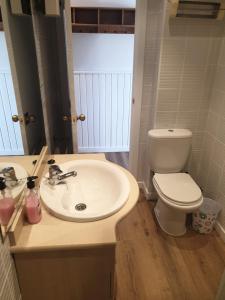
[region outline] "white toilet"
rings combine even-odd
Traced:
[[[148,132],[150,152],[150,168],[154,173],[153,180],[153,184],[158,195],[157,203],[154,209],[157,220],[162,230],[171,235],[178,236],[185,234],[186,230],[186,214],[192,212],[198,208],[199,208],[203,201],[203,197],[200,188],[191,177],[188,173],[181,173],[187,161],[191,147],[192,135],[191,131],[184,129],[153,129]]]

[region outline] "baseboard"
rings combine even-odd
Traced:
[[[215,228],[218,233],[223,241],[225,242],[225,230],[219,222],[220,221],[216,221]]]
[[[145,196],[147,200],[152,200],[153,197],[154,199],[154,192],[150,192],[146,185],[144,181],[139,181],[138,184],[140,189],[143,190]]]

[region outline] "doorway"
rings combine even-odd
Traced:
[[[122,7],[98,7],[98,2],[93,0],[93,6],[89,0],[88,7],[78,1],[73,1],[72,14],[73,34],[72,32],[73,52],[73,65],[74,85],[77,114],[84,114],[86,118],[84,122],[77,123],[78,153],[105,153],[107,159],[128,169],[128,165],[130,146],[130,136],[131,114],[133,65],[134,43],[134,31],[135,13],[134,0],[130,6]]]

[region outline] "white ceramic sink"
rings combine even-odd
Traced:
[[[130,184],[124,172],[118,167],[110,162],[97,160],[75,160],[59,165],[60,169],[65,173],[76,170],[77,174],[77,177],[70,177],[65,180],[66,183],[52,186],[49,184],[47,179],[49,175],[47,173],[41,182],[40,191],[41,197],[47,209],[55,216],[65,220],[80,222],[87,222],[105,218],[119,211],[128,199],[130,190]],[[83,208],[86,204],[86,209],[78,211],[76,208]]]
[[[6,162],[1,162],[0,165],[0,172],[5,168],[9,167],[13,167],[15,169],[15,173],[18,180],[18,184],[15,186],[9,186],[11,185],[6,182],[6,184],[11,191],[12,195],[13,198],[15,199],[19,197],[24,188],[26,184],[26,179],[28,175],[26,170],[20,165],[16,163]],[[4,177],[1,173],[0,176],[0,177]]]

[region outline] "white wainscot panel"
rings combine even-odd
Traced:
[[[78,148],[79,152],[121,152],[129,151],[130,131],[131,102],[132,88],[132,72],[119,72],[74,72],[75,96],[78,116],[81,113],[86,115],[86,120],[83,122],[78,122]]]

